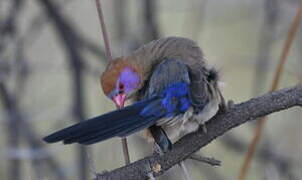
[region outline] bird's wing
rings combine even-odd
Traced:
[[[170,123],[174,123],[175,117],[187,111],[187,110],[191,105],[191,101],[189,96],[190,92],[190,81],[188,69],[188,66],[178,59],[172,58],[167,58],[156,66],[150,78],[148,86],[146,91],[145,96],[150,98],[151,97],[157,96],[161,97],[161,104],[165,110],[165,114],[163,117],[156,121],[156,125],[151,126],[149,129],[155,141],[164,153],[165,152],[172,148],[172,144],[168,137],[166,133],[161,126]],[[152,108],[150,105],[150,110],[146,109],[147,112],[152,112]]]
[[[146,93],[145,99],[132,105],[126,107],[122,109],[114,111],[108,113],[82,122],[54,133],[44,138],[44,141],[51,143],[61,141],[65,144],[76,143],[87,145],[108,139],[116,136],[123,137],[134,133],[138,131],[149,127],[156,123],[160,119],[167,118],[184,112],[190,107],[189,92],[189,81],[188,72],[185,65],[175,60],[166,60],[155,68],[150,79],[148,89]]]
[[[132,54],[130,59],[136,60],[138,64],[142,65],[147,72],[153,72],[151,69],[154,65],[162,62],[166,60],[167,58],[172,59],[177,59],[181,62],[187,65],[190,78],[191,81],[190,86],[190,93],[192,104],[195,108],[202,110],[204,106],[208,103],[209,99],[208,89],[207,86],[209,73],[209,69],[206,64],[202,51],[196,42],[186,38],[178,37],[166,37],[151,42],[142,46],[138,49]]]
[[[155,68],[150,78],[148,87],[145,96],[150,97],[158,96],[163,95],[164,97],[162,101],[165,107],[168,111],[167,118],[163,118],[158,121],[157,120],[157,124],[162,124],[172,118],[169,118],[177,115],[177,114],[185,112],[191,104],[191,99],[189,98],[190,90],[190,81],[188,67],[181,60],[173,59],[166,59]]]

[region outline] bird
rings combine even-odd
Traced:
[[[225,109],[225,103],[219,86],[220,78],[218,71],[213,67],[207,65],[202,51],[195,41],[187,38],[173,36],[155,40],[143,45],[133,52],[126,56],[118,57],[109,62],[105,70],[100,77],[100,81],[101,87],[105,95],[114,102],[116,106],[123,107],[126,101],[132,101],[130,105],[81,122],[48,135],[43,140],[48,143],[53,143],[61,141],[66,144],[78,143],[84,145],[91,145],[115,137],[125,137],[140,131],[144,130],[146,139],[153,141],[159,147],[161,151],[166,152],[172,149],[175,142],[185,135],[197,131],[201,126],[205,127],[205,124],[221,109]],[[206,128],[202,129],[206,132]]]

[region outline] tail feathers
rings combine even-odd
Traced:
[[[64,144],[68,144],[78,142],[76,143],[85,144],[89,145],[88,144],[88,142],[92,140],[98,140],[95,143],[101,141],[117,136],[121,136],[119,137],[126,136],[125,132],[131,131],[132,132],[133,130],[133,133],[138,131],[141,129],[145,128],[144,124],[150,124],[151,122],[151,126],[154,123],[152,119],[149,119],[138,116],[140,115],[136,115],[124,119],[118,124],[113,125],[106,129],[98,129],[96,130],[97,131],[89,132],[83,135],[70,137],[71,138],[64,139]],[[93,144],[94,143],[89,143],[89,144]]]
[[[139,131],[145,128],[149,127],[154,124],[157,119],[153,118],[151,118],[145,119],[141,117],[139,122],[134,126],[130,126],[127,128],[116,129],[117,136],[122,137],[124,137]],[[89,138],[78,141],[78,143],[86,145],[90,145],[96,143],[110,138],[114,136],[110,136],[110,134],[106,134],[104,135],[96,136],[92,138]]]
[[[62,141],[66,144],[77,142],[81,144],[91,144],[117,136],[124,136],[138,131],[144,128],[151,126],[157,119],[150,117],[141,117],[140,113],[152,100],[143,101],[119,110],[114,111],[85,121],[69,127],[54,133],[44,138],[44,141],[51,143]]]
[[[94,128],[88,131],[87,129],[84,133],[83,131],[74,135],[69,137],[70,138],[64,139],[64,144],[68,144],[80,141],[87,139],[89,139],[95,137],[102,136],[106,136],[106,134],[108,134],[113,133],[115,129],[119,129],[125,127],[123,126],[132,125],[129,122],[128,118],[124,118],[123,121],[118,124],[117,124],[114,122],[112,122],[112,125],[107,127],[103,126],[102,127],[98,126],[99,127],[94,127]],[[136,117],[131,117],[133,121],[133,119]]]

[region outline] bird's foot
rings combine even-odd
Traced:
[[[154,154],[156,154],[163,155],[164,153],[160,147],[155,141],[153,145]]]
[[[220,108],[219,108],[221,112],[225,113],[226,112],[227,112],[234,107],[234,101],[232,100],[228,100],[227,104],[224,100],[223,100],[220,105]]]
[[[155,178],[153,174],[154,173],[149,172],[148,175],[149,180],[155,180]]]
[[[152,135],[157,146],[158,146],[157,149],[160,149],[163,153],[167,152],[167,151],[172,149],[172,144],[169,138],[163,129],[159,126],[154,125],[150,127],[149,128],[149,129]]]
[[[145,165],[146,171],[147,171],[147,175],[149,180],[155,180],[155,177],[154,177],[150,162],[149,163]]]
[[[185,167],[184,161],[181,161],[179,164],[180,167],[182,171],[184,178],[184,180],[192,180],[192,179],[188,171],[186,165]]]
[[[235,105],[233,100],[228,100],[227,105],[227,110],[232,109],[234,106]]]
[[[199,129],[201,127],[203,132],[206,134],[207,134],[208,130],[207,132],[206,122],[210,119],[204,119],[204,117],[202,113],[197,113],[199,114],[196,114],[194,118],[195,118],[195,122],[196,120],[199,124]]]
[[[205,134],[207,134],[207,129],[206,124],[202,124],[201,127],[202,125],[202,129]]]

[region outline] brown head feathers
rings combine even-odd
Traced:
[[[116,87],[117,81],[121,73],[126,67],[131,69],[135,72],[137,72],[141,77],[141,72],[139,67],[135,62],[128,58],[120,57],[118,57],[111,61],[110,62],[107,67],[105,71],[103,73],[100,78],[100,82],[104,93],[107,97]]]

